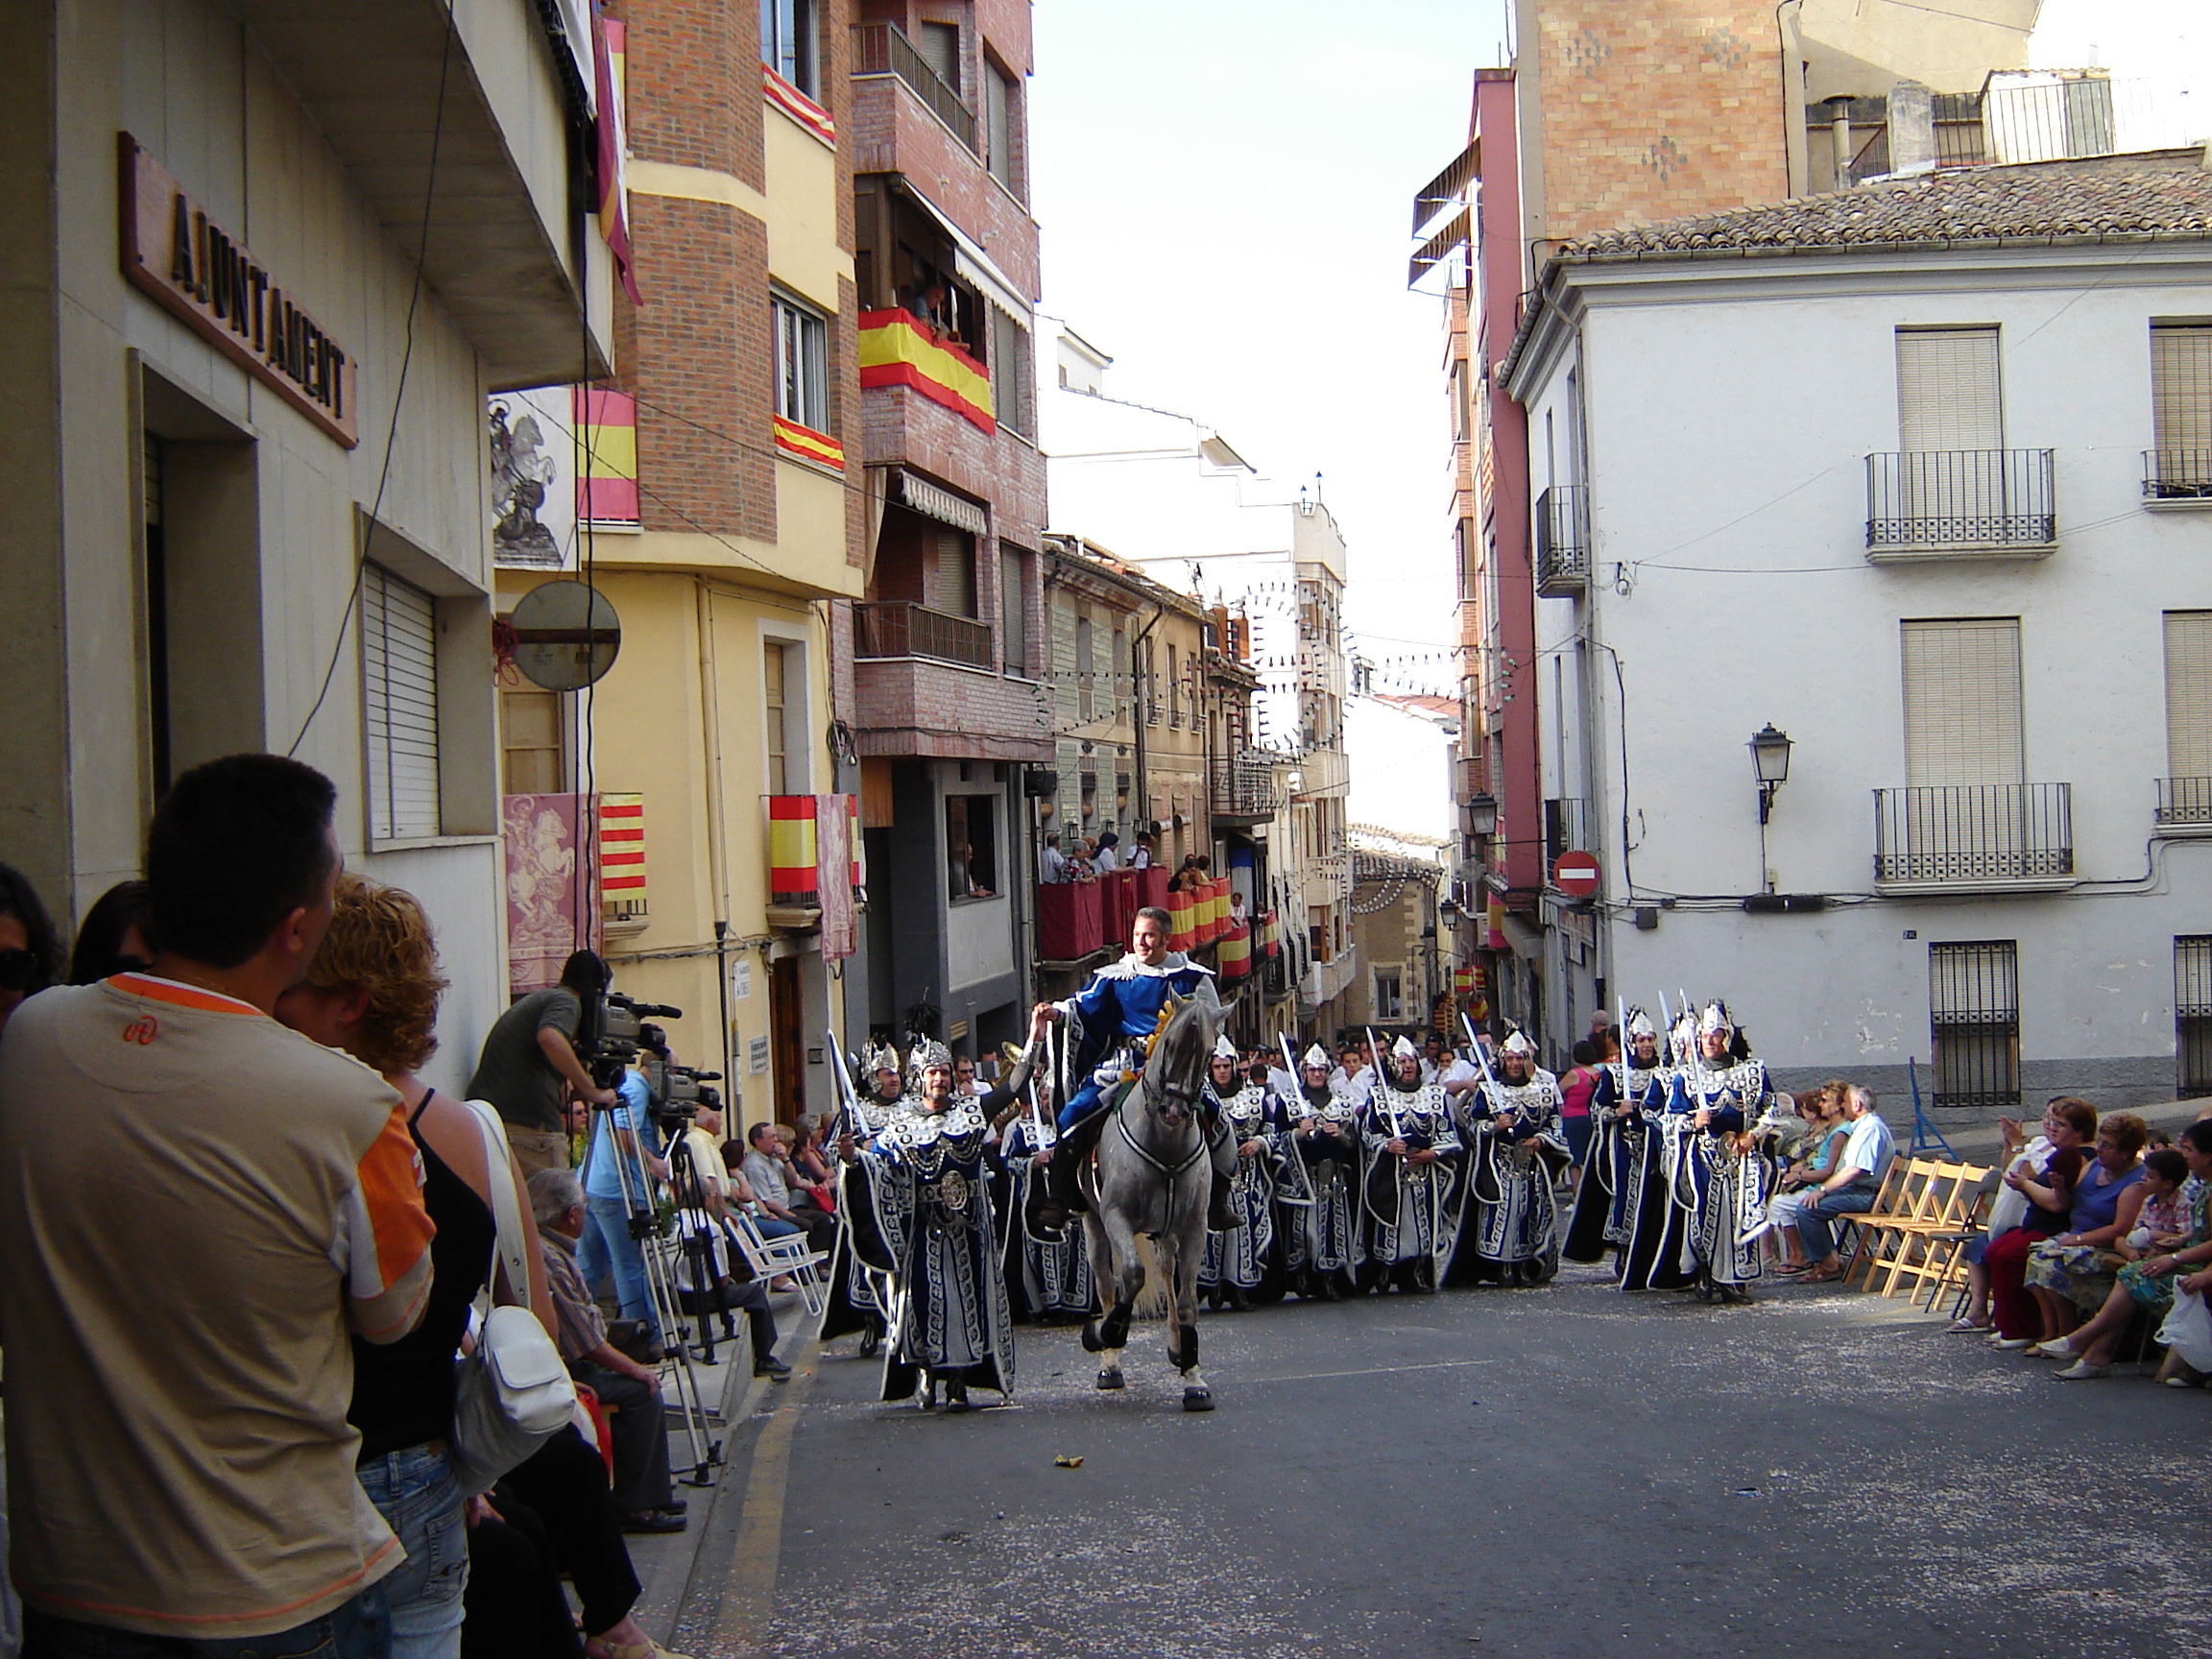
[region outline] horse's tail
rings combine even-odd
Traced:
[[[1175,1289],[1169,1282],[1152,1238],[1144,1234],[1138,1234],[1134,1237],[1139,1261],[1144,1271],[1142,1286],[1133,1308],[1134,1317],[1147,1320],[1166,1316]]]

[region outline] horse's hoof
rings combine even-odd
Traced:
[[[1102,1368],[1097,1374],[1096,1386],[1099,1391],[1118,1391],[1125,1387],[1125,1379],[1122,1370],[1118,1367]]]
[[[1214,1403],[1210,1389],[1203,1387],[1186,1387],[1183,1398],[1183,1409],[1187,1412],[1205,1412],[1214,1409]]]

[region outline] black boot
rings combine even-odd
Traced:
[[[1210,1232],[1226,1232],[1242,1224],[1233,1212],[1230,1203],[1232,1179],[1214,1171],[1212,1178],[1207,1225]]]
[[[1032,1224],[1047,1237],[1057,1240],[1071,1216],[1088,1209],[1081,1195],[1078,1177],[1083,1164],[1088,1160],[1095,1142],[1095,1128],[1105,1114],[1098,1113],[1061,1133],[1049,1161],[1046,1165],[1046,1193],[1031,1214]]]

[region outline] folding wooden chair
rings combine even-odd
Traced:
[[[1956,1291],[1955,1303],[1949,1316],[1956,1319],[1962,1312],[1968,1285],[1968,1271],[1963,1252],[1968,1245],[1981,1237],[2001,1182],[2001,1169],[1986,1167],[1976,1177],[1955,1227],[1928,1235],[1920,1287],[1914,1290],[1913,1302],[1933,1313],[1943,1293]],[[1925,1303],[1921,1303],[1921,1289],[1926,1291]]]
[[[1894,1221],[1914,1217],[1924,1197],[1931,1161],[1894,1157],[1871,1209],[1837,1218],[1842,1223],[1838,1248],[1846,1255],[1842,1283],[1848,1287],[1854,1273],[1863,1273],[1861,1287],[1868,1287]]]
[[[740,1249],[755,1273],[766,1284],[778,1275],[788,1275],[797,1283],[809,1317],[821,1317],[827,1304],[819,1267],[830,1260],[828,1253],[810,1250],[805,1234],[796,1233],[770,1239],[761,1234],[752,1216],[733,1207],[728,1215]]]
[[[1922,1216],[1891,1224],[1894,1242],[1882,1294],[1894,1296],[1901,1282],[1907,1283],[1910,1299],[1917,1303],[1922,1285],[1947,1278],[1953,1258],[1962,1250],[1970,1214],[1983,1203],[1984,1190],[1993,1174],[1989,1167],[1960,1163],[1937,1162],[1929,1175]],[[1957,1239],[1948,1255],[1937,1242]]]

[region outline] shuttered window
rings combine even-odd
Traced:
[[[2024,780],[2019,625],[2017,617],[1909,621],[1901,623],[1907,781],[1913,785],[2016,783]]]
[[[960,32],[957,24],[939,22],[922,22],[914,38],[914,43],[924,60],[956,96],[963,95],[960,69]]]
[[[2004,433],[1998,349],[1999,330],[1993,327],[1899,328],[1896,335],[1901,449],[1908,451],[1947,451],[2004,448]]]
[[[2151,328],[2154,447],[2160,450],[2212,450],[2212,324],[2153,323]]]
[[[983,80],[986,123],[987,163],[991,175],[1010,192],[1020,193],[1015,170],[1014,134],[1017,129],[1018,93],[1013,79],[986,58]]]
[[[364,678],[371,836],[377,841],[440,834],[438,699],[436,683],[435,603],[430,595],[372,564],[363,576]]]
[[[974,617],[977,614],[973,545],[971,538],[962,531],[941,528],[929,530],[930,549],[926,604],[935,610],[962,617]]]
[[[2168,775],[2176,779],[2212,779],[2212,612],[2167,612],[2164,616]]]

